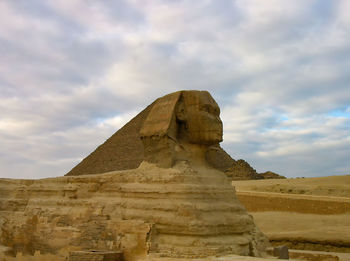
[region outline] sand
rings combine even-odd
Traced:
[[[231,183],[235,186],[237,191],[252,191],[271,192],[289,194],[298,194],[326,196],[342,197],[346,197],[350,198],[350,175],[345,175],[341,176],[334,176],[311,178],[304,178],[282,179],[258,180],[234,181]]]
[[[246,202],[247,210],[253,215],[254,219],[258,226],[268,237],[273,245],[286,244],[291,248],[297,249],[342,252],[350,253],[350,175],[334,176],[315,178],[301,178],[281,180],[264,180],[234,181],[233,184],[242,203]]]

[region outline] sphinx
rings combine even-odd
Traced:
[[[170,167],[174,165],[177,160],[182,159],[188,160],[195,164],[196,161],[201,160],[201,164],[211,167],[224,172],[232,167],[236,162],[221,148],[219,144],[222,140],[223,132],[219,106],[207,91],[178,91],[157,99],[144,110],[131,120],[70,171],[65,175],[72,176],[103,173],[108,171],[134,169],[140,166],[141,162],[145,161],[153,163],[161,167]]]
[[[153,163],[160,167],[170,168],[178,161],[184,160],[195,166],[204,166],[208,167],[208,163],[206,160],[206,153],[210,146],[217,146],[222,140],[222,123],[219,117],[220,110],[218,105],[208,92],[204,91],[183,91],[167,95],[157,100],[144,122],[140,130],[140,137],[142,141],[144,149],[144,160],[148,162]]]
[[[218,144],[222,141],[223,131],[219,106],[207,91],[180,91],[159,98],[124,127],[113,137],[84,160],[67,175],[62,177],[38,180],[0,180],[0,232],[0,247],[7,248],[6,253],[14,256],[19,253],[30,255],[37,253],[55,255],[65,261],[70,251],[92,249],[114,251],[122,251],[126,261],[167,257],[178,258],[200,258],[230,255],[263,256],[268,240],[257,228],[252,217],[238,200],[235,191],[226,175],[219,167],[226,164],[224,152]]]

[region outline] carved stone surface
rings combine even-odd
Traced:
[[[207,153],[209,147],[213,145],[217,146],[222,140],[222,123],[219,117],[220,110],[217,104],[208,92],[204,91],[183,91],[170,94],[158,99],[145,120],[140,132],[140,136],[144,146],[144,160],[162,167],[171,167],[179,160],[184,160],[188,161],[192,164],[207,165],[205,154]]]
[[[148,163],[142,163],[138,169],[114,172],[104,174],[73,177],[64,177],[36,180],[0,180],[0,207],[1,227],[0,244],[8,248],[8,254],[15,255],[20,252],[26,255],[32,255],[39,250],[41,254],[51,254],[66,256],[72,251],[95,249],[115,251],[123,251],[125,260],[141,259],[150,254],[158,254],[164,256],[193,258],[217,255],[237,254],[259,256],[263,252],[267,242],[265,237],[256,227],[252,218],[237,199],[235,192],[223,172],[212,169],[194,169],[185,162],[179,162],[171,169],[160,168]]]
[[[278,259],[289,259],[289,254],[288,247],[284,245],[282,246],[274,247],[273,252],[274,256],[278,257]]]
[[[150,255],[180,258],[198,258],[212,256],[221,256],[233,254],[259,256],[263,253],[268,241],[255,225],[252,218],[237,199],[235,192],[224,172],[212,167],[212,162],[219,162],[220,169],[225,166],[229,156],[220,161],[218,154],[226,155],[218,145],[222,138],[222,123],[219,117],[219,107],[208,92],[192,91],[180,91],[160,98],[143,112],[138,120],[129,122],[121,131],[125,136],[125,140],[135,140],[136,132],[127,133],[128,128],[137,129],[140,137],[139,141],[144,148],[142,157],[143,161],[137,169],[110,172],[105,174],[69,176],[38,180],[20,180],[0,179],[0,245],[6,247],[8,255],[20,253],[32,255],[37,252],[67,257],[69,252],[94,249],[123,252],[125,260],[141,260]],[[93,165],[95,154],[105,155],[108,150],[113,151],[113,146],[108,143],[82,164]],[[95,171],[100,169],[104,161],[97,161]],[[123,164],[119,159],[106,167]]]
[[[69,253],[69,256],[68,261],[123,261],[121,252],[109,251],[101,251],[91,250],[89,251],[73,251]]]
[[[216,169],[226,172],[229,176],[234,178],[233,173],[237,173],[239,179],[259,179],[259,175],[252,175],[250,168],[243,168],[222,149],[219,144],[222,140],[222,123],[219,117],[220,109],[215,101],[207,91],[179,91],[160,98],[155,101],[134,118],[70,171],[66,175],[71,176],[75,175],[98,174],[110,171],[132,169],[137,168],[143,160],[155,163],[159,166],[170,167],[174,164],[176,160],[185,158],[194,153],[206,154],[204,164],[208,164]],[[202,149],[194,151],[191,144],[202,144]]]

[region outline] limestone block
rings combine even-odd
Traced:
[[[108,251],[91,250],[89,251],[73,251],[69,253],[69,257],[68,261],[122,261],[122,252]]]
[[[280,259],[289,259],[289,256],[288,247],[284,245],[276,247],[274,247],[273,252],[274,256],[278,257]]]
[[[143,163],[139,169],[107,173],[102,175],[93,175],[70,177],[63,177],[38,180],[29,185],[23,186],[25,181],[19,180],[11,180],[11,185],[5,180],[0,180],[0,191],[6,184],[12,188],[1,200],[17,201],[17,188],[21,188],[24,195],[28,195],[28,204],[19,211],[0,211],[1,220],[0,243],[10,249],[13,256],[20,252],[26,255],[33,255],[37,250],[44,254],[59,254],[67,257],[69,252],[90,249],[117,251],[123,251],[125,260],[133,260],[137,257],[144,257],[152,253],[157,253],[163,256],[192,258],[214,255],[238,254],[243,255],[260,255],[264,250],[263,243],[257,236],[254,221],[236,198],[235,192],[223,172],[212,169],[194,169],[187,163],[168,169],[160,168],[148,163]],[[63,193],[68,188],[76,190],[76,197],[72,198]]]

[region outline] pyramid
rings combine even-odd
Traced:
[[[144,155],[143,146],[139,134],[139,132],[143,123],[154,103],[152,103],[115,133],[102,144],[95,149],[92,153],[82,160],[82,161],[66,174],[66,176],[74,176],[81,175],[102,173],[117,170],[124,170],[137,168],[143,160]]]

